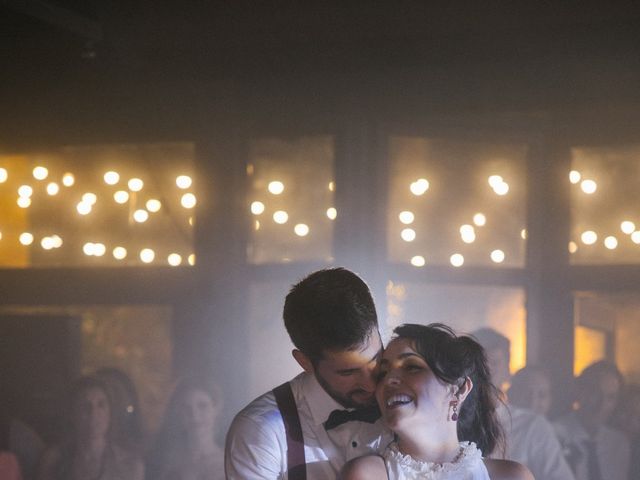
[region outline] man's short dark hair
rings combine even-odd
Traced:
[[[362,279],[352,272],[343,268],[332,268],[314,272],[292,287],[285,300],[283,315],[286,329],[295,347],[303,353],[314,363],[320,360],[326,350],[352,350],[362,345],[378,325],[374,302],[369,289]]]
[[[510,339],[491,328],[485,327],[472,332],[471,336],[487,351],[490,350],[499,350],[505,352],[507,361],[510,359]]]

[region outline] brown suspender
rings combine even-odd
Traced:
[[[306,480],[306,463],[304,449],[304,441],[296,404],[293,395],[289,381],[273,389],[277,405],[281,413],[285,427],[287,444],[287,458],[288,480]]]

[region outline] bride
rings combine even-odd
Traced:
[[[385,479],[394,480],[429,480],[444,479],[477,480],[534,480],[527,468],[517,462],[484,459],[502,442],[502,433],[495,410],[498,399],[498,392],[491,383],[485,355],[481,346],[469,336],[456,336],[450,328],[442,324],[420,325],[406,324],[395,329],[393,338],[384,352],[381,362],[376,396],[384,421],[395,434],[395,439],[382,454],[359,457],[346,464],[340,477],[345,480]]]

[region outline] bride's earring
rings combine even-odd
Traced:
[[[450,420],[456,422],[458,419],[458,411],[457,413],[458,400],[454,400],[450,401],[450,409],[452,409],[452,412],[450,416]]]

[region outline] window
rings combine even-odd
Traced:
[[[193,188],[193,171],[194,149],[190,143],[170,143],[166,144],[90,146],[66,147],[51,151],[0,157],[0,266],[23,268],[32,267],[177,265],[194,265],[193,241],[194,207],[197,200]]]
[[[328,262],[332,261],[333,223],[338,213],[334,203],[335,184],[333,175],[334,153],[333,137],[328,136],[316,136],[285,140],[272,138],[256,140],[251,143],[247,171],[250,184],[247,208],[253,218],[247,258],[251,264],[282,263],[305,261],[315,261]]]
[[[409,264],[419,267],[434,265],[451,265],[458,267],[465,265],[523,266],[525,246],[525,168],[526,148],[522,146],[443,140],[419,137],[398,137],[391,137],[389,142],[390,170],[390,184],[387,239],[389,259],[393,262]]]
[[[572,217],[571,240],[569,247],[572,264],[627,264],[640,262],[640,198],[637,193],[640,189],[640,146],[626,146],[622,147],[576,148],[572,149],[572,169],[568,183],[571,189],[571,207]]]

